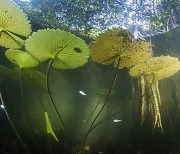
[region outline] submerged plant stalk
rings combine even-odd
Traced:
[[[95,107],[88,119],[87,122],[88,123],[96,110],[101,101],[102,97],[102,95],[101,95],[98,102]]]
[[[39,95],[36,87],[33,80],[30,78],[32,82],[34,88],[38,98],[41,104],[45,114],[46,111],[47,112],[44,105],[40,95]],[[50,139],[49,134],[48,132],[47,134],[47,138],[49,150],[50,154],[54,154],[53,150]],[[54,113],[54,112],[53,111],[53,113]]]
[[[66,136],[66,131],[64,123],[62,118],[56,106],[50,91],[49,84],[49,79],[50,69],[54,61],[54,59],[52,58],[49,63],[48,66],[46,76],[46,84],[48,92],[49,97],[52,104],[56,112],[57,113],[62,125],[64,132],[65,147],[65,154],[67,149]]]
[[[116,70],[112,84],[107,96],[105,101],[101,109],[93,121],[89,129],[90,130],[94,124],[95,122],[102,112],[104,108],[107,103],[111,93],[114,87],[117,77],[119,69],[120,60],[120,56],[119,58],[117,68]]]
[[[24,143],[24,142],[17,130],[14,124],[9,115],[3,100],[1,90],[0,92],[0,98],[1,102],[4,107],[4,111],[5,111],[7,117],[10,124],[18,139],[22,145],[22,146],[26,152],[28,154],[30,154],[30,152]]]
[[[20,88],[21,100],[22,106],[25,113],[26,118],[29,126],[32,133],[32,136],[30,133],[31,138],[35,145],[39,153],[42,154],[42,153],[39,146],[38,145],[34,138],[33,133],[33,129],[31,125],[29,117],[24,103],[24,98],[22,86],[21,70],[21,68],[19,68],[19,69],[19,84]]]
[[[108,100],[113,89],[116,81],[119,69],[120,59],[122,58],[119,57],[117,66],[116,71],[114,76],[113,81],[107,96],[105,100],[103,105],[102,106],[102,107],[94,119],[89,128],[85,136],[84,137],[83,149],[84,151],[84,147],[88,136],[91,131],[92,127],[93,127],[95,122],[96,122],[97,118],[99,117],[108,101]]]

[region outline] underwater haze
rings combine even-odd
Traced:
[[[133,0],[91,0],[87,1],[59,0],[0,0],[0,154],[127,154],[180,154],[180,148],[180,36],[179,0],[170,1],[166,0],[149,1]]]

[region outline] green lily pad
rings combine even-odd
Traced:
[[[18,36],[24,36],[24,37],[28,36],[31,32],[31,26],[27,17],[20,7],[15,3],[10,0],[1,0],[0,3],[0,41],[0,45],[8,48],[12,48],[14,49],[21,48],[23,44],[23,40]],[[17,35],[17,36],[15,35],[16,33]]]
[[[71,69],[79,67],[84,65],[87,61],[89,56],[88,49],[87,45],[83,42],[82,43],[82,39],[78,38],[77,38],[72,42],[57,55],[57,60],[56,58],[52,66],[55,68],[62,69]]]
[[[25,45],[26,51],[30,53],[34,58],[40,62],[43,62],[49,59],[54,59],[54,63],[52,66],[56,68],[64,68],[62,69],[75,68],[83,65],[86,63],[89,56],[89,52],[87,44],[81,39],[70,33],[59,29],[47,29],[43,30],[40,30],[34,33],[25,41]]]
[[[21,50],[10,49],[6,51],[5,54],[9,61],[10,61],[17,66],[19,66],[21,68],[31,68],[37,66],[39,64],[29,53],[21,51]]]

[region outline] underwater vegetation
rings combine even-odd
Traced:
[[[23,46],[24,42],[23,38],[25,38],[30,34],[32,30],[31,27],[30,22],[27,17],[19,7],[16,3],[11,2],[10,0],[6,1],[7,0],[1,0],[0,11],[1,9],[1,14],[0,18],[1,22],[0,29],[1,38],[0,42],[2,46],[9,48],[16,49],[20,48]]]
[[[102,118],[101,116],[111,97],[115,92],[113,91],[118,76],[118,72],[123,69],[127,70],[130,77],[138,79],[140,94],[139,98],[141,103],[140,107],[141,109],[141,125],[144,125],[148,120],[151,123],[152,131],[158,130],[162,133],[164,133],[163,124],[161,114],[161,104],[162,106],[161,96],[158,85],[160,80],[171,77],[180,70],[180,61],[175,57],[168,55],[154,56],[153,53],[152,44],[144,39],[134,39],[130,32],[121,28],[116,28],[102,32],[96,36],[91,44],[89,45],[82,39],[69,32],[59,29],[41,29],[35,32],[32,31],[30,22],[27,17],[17,4],[9,0],[0,0],[0,46],[4,47],[5,49],[4,57],[8,59],[10,64],[13,68],[0,65],[0,72],[4,78],[10,78],[19,82],[19,86],[21,99],[21,103],[27,122],[26,127],[30,129],[29,135],[37,149],[38,153],[43,153],[41,148],[34,134],[34,129],[31,123],[25,102],[23,90],[23,84],[27,83],[33,87],[39,99],[39,103],[42,105],[45,125],[43,126],[46,132],[50,153],[54,153],[51,144],[50,135],[58,143],[61,148],[61,153],[85,153],[89,149],[86,142],[91,132],[97,128],[100,125],[115,115],[119,114],[119,111],[113,114]],[[64,122],[63,116],[56,104],[51,91],[50,80],[51,69],[62,70],[72,70],[84,66],[88,61],[90,57],[94,63],[98,63],[100,65],[112,65],[115,69],[115,74],[110,89],[98,89],[97,94],[101,96],[94,109],[88,118],[86,128],[82,133],[82,137],[78,143],[73,143],[71,148],[69,144],[69,137],[67,128]],[[41,92],[46,95],[49,100],[49,106],[53,107],[53,111],[57,114],[56,124],[60,129],[61,134],[57,135],[52,123],[50,117],[41,97],[38,93],[37,89]],[[18,131],[6,107],[6,102],[3,101],[3,96],[1,96],[1,102],[3,103],[6,114],[11,125],[16,135],[27,153],[31,153],[31,151],[25,143],[23,138]],[[45,71],[41,71],[40,67],[45,65]],[[115,120],[119,122],[122,120]]]
[[[173,75],[180,70],[180,63],[178,59],[179,58],[167,56],[154,57],[153,55],[151,43],[147,42],[148,41],[138,39],[132,41],[131,36],[127,31],[114,29],[108,31],[103,34],[99,35],[95,41],[95,42],[90,45],[90,50],[93,60],[99,63],[104,65],[113,64],[117,69],[128,68],[129,70],[129,75],[136,78],[140,78],[141,90],[142,103],[141,116],[141,124],[143,124],[146,120],[147,113],[150,112],[153,120],[153,129],[156,127],[160,128],[163,133],[163,125],[162,127],[160,108],[161,100],[160,93],[158,87],[158,81],[169,77]],[[149,102],[147,104],[147,98]],[[111,88],[113,89],[113,84]],[[105,105],[106,101],[104,104]]]

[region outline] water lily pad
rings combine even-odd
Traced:
[[[129,68],[137,64],[148,60],[152,55],[152,48],[151,43],[148,42],[144,40],[136,40],[134,41],[126,47],[122,55],[121,56],[120,64],[119,67],[120,69],[125,67]],[[117,67],[118,61],[119,58],[117,58],[114,64],[115,67]]]
[[[71,68],[75,68],[83,65],[86,63],[89,56],[89,52],[87,44],[81,39],[70,33],[59,29],[46,29],[44,30],[40,30],[34,33],[26,40],[25,45],[26,50],[36,59],[40,62],[43,62],[49,59],[53,59],[55,60],[53,65],[52,66],[56,68],[62,68],[66,69]]]
[[[114,28],[116,29],[109,30],[103,33],[96,37],[94,42],[89,46],[91,56],[94,61],[98,63],[106,65],[111,64],[115,61],[116,58],[120,56],[123,51],[125,47],[131,43],[131,37],[130,33],[126,30],[125,30],[118,28]]]
[[[8,48],[12,48],[14,49],[21,48],[23,44],[23,41],[21,37],[18,36],[27,37],[31,32],[31,26],[27,17],[20,7],[15,3],[10,0],[1,0],[0,3],[0,41],[0,45]],[[15,35],[16,34],[18,35]]]
[[[82,66],[87,62],[89,55],[88,51],[88,47],[83,41],[82,43],[82,39],[78,38],[77,38],[72,42],[57,55],[57,59],[54,62],[52,66],[55,68],[64,69],[71,69],[76,68]]]
[[[39,64],[29,53],[19,50],[12,49],[8,49],[5,53],[5,54],[9,61],[10,61],[17,66],[19,66],[21,68],[31,68],[37,66]]]
[[[159,57],[151,57],[148,61],[141,63],[138,64],[131,68],[129,71],[130,76],[134,77],[145,76],[147,80],[153,81],[152,80],[156,81],[164,79],[169,77],[173,75],[180,70],[180,64],[179,60],[175,57],[167,56],[161,56]]]

